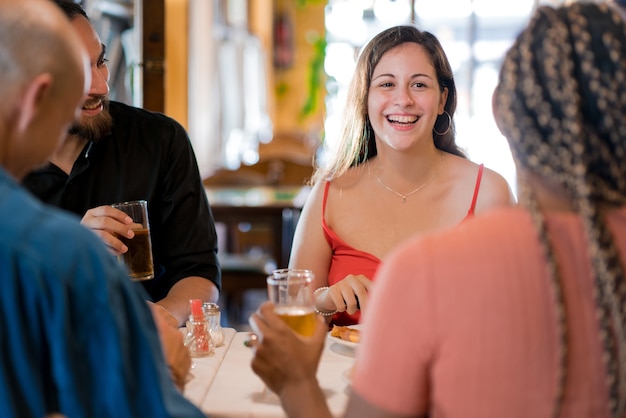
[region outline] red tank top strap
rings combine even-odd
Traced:
[[[475,207],[480,187],[483,172],[484,168],[484,164],[480,164],[478,170],[478,172],[475,187],[471,204],[467,215],[470,216],[474,214]]]
[[[330,181],[326,181],[326,182],[324,190],[322,206],[322,221],[325,222],[325,209],[327,200],[328,192],[330,184]]]

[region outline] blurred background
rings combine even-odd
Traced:
[[[375,34],[393,25],[409,24],[437,35],[451,62],[456,79],[459,101],[455,117],[458,144],[465,149],[471,160],[482,163],[503,175],[516,193],[515,171],[508,146],[492,121],[491,98],[502,57],[535,8],[544,4],[559,5],[565,1],[521,0],[510,1],[494,0],[81,0],[107,47],[111,74],[112,99],[168,114],[185,126],[191,138],[218,226],[224,286],[221,304],[225,313],[223,323],[244,328],[249,313],[265,296],[265,274],[273,268],[287,266],[291,240],[315,159],[324,159],[336,143],[346,91],[360,48]]]

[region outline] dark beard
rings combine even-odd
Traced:
[[[96,142],[111,132],[113,121],[109,111],[109,100],[103,100],[103,109],[101,113],[97,115],[74,123],[70,128],[68,132],[70,135],[74,135],[91,142]]]

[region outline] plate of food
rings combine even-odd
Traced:
[[[358,323],[357,325],[345,326],[341,326],[333,325],[333,329],[329,332],[329,336],[332,341],[349,347],[356,348],[360,341],[360,326]]]

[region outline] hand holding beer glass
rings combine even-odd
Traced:
[[[314,334],[317,324],[312,288],[313,284],[313,274],[311,270],[295,269],[281,269],[273,271],[267,278],[268,300],[273,303],[275,314],[279,317],[295,332],[302,336],[309,337]],[[261,393],[263,402],[275,404],[280,404],[280,399],[265,384]],[[252,347],[258,338],[256,334],[251,334],[250,341],[246,345]],[[251,317],[250,325],[258,333],[255,319]]]
[[[135,281],[147,280],[154,278],[154,269],[149,226],[147,208],[147,202],[143,200],[130,202],[118,203],[111,206],[127,214],[133,221],[131,228],[135,234],[133,238],[117,237],[127,246],[128,251],[120,256],[128,269],[131,279]]]
[[[271,275],[267,278],[268,294],[269,301],[274,302],[276,314],[291,328],[296,332],[303,336],[309,336],[313,335],[316,325],[315,305],[314,307],[312,288],[313,284],[313,274],[311,270],[295,269],[281,269],[273,271]]]

